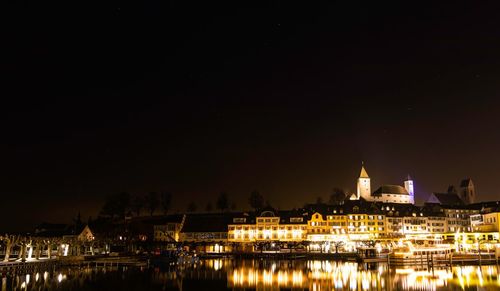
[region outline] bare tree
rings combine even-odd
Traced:
[[[345,192],[341,189],[336,187],[334,189],[333,187],[332,193],[329,198],[329,204],[333,204],[336,205],[340,204],[345,200],[346,196]]]
[[[170,192],[163,192],[161,195],[161,206],[163,211],[165,215],[167,214],[171,207],[172,195]]]
[[[197,204],[193,201],[192,201],[188,204],[187,208],[187,212],[196,212],[197,208]]]
[[[5,249],[4,262],[8,262],[10,257],[11,252],[13,247],[19,243],[20,237],[21,236],[7,235],[0,237],[0,240],[4,241],[5,247]]]
[[[227,211],[225,210],[229,209],[229,202],[227,194],[225,192],[221,192],[218,197],[216,203],[216,208],[222,212]]]
[[[131,207],[136,216],[140,216],[141,210],[144,208],[145,204],[145,200],[143,196],[141,195],[135,195],[132,202],[132,207]]]
[[[264,198],[258,191],[254,190],[250,195],[249,199],[249,203],[251,207],[255,210],[263,208],[264,204]]]
[[[339,248],[345,245],[346,244],[342,241],[338,240],[339,241],[333,241],[332,244],[333,244],[335,249],[335,253],[338,253]]]
[[[152,216],[157,208],[158,205],[160,201],[159,200],[158,193],[154,192],[149,192],[148,197],[147,203],[148,209],[150,213],[150,216]]]

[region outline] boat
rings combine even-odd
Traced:
[[[425,246],[415,245],[410,241],[404,241],[392,247],[392,251],[389,255],[389,263],[397,265],[416,265],[427,266],[446,263],[450,260],[453,250],[451,246],[447,244],[435,244],[431,246]]]

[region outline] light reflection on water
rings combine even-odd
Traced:
[[[458,266],[451,269],[436,269],[431,271],[408,268],[389,268],[385,263],[369,267],[352,262],[341,262],[321,260],[252,260],[206,259],[195,265],[176,267],[169,266],[145,268],[107,267],[62,268],[57,270],[41,271],[30,274],[12,275],[1,278],[1,291],[41,289],[52,290],[91,290],[95,289],[134,290],[197,290],[201,288],[208,288],[213,290],[228,289],[253,289],[260,290],[305,289],[317,291],[324,290],[500,290],[499,266]]]

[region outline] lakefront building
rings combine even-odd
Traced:
[[[228,234],[228,242],[240,244],[243,250],[252,249],[255,243],[274,243],[279,242],[298,243],[306,240],[307,228],[307,213],[299,211],[278,211],[269,207],[261,211],[252,213],[243,213],[239,216],[232,218],[232,222],[227,226]],[[272,248],[276,246],[269,245]]]
[[[299,249],[306,251],[329,252],[341,250],[351,251],[357,248],[376,243],[388,247],[406,240],[426,245],[445,243],[455,243],[459,249],[472,248],[473,244],[492,244],[499,243],[500,205],[496,202],[474,203],[477,194],[471,178],[460,181],[458,191],[451,185],[446,193],[432,193],[422,206],[415,205],[415,194],[414,181],[410,176],[406,177],[401,185],[384,184],[372,191],[371,179],[363,164],[356,184],[356,192],[331,205],[322,203],[310,204],[298,209],[288,210],[280,210],[267,207],[256,211],[224,213],[195,213],[180,215],[173,215],[160,219],[155,219],[153,235],[154,241],[162,243],[175,243],[180,247],[205,253],[272,251]]]

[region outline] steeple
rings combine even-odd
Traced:
[[[362,165],[359,178],[369,178],[369,177],[364,167],[364,162],[362,162]]]

